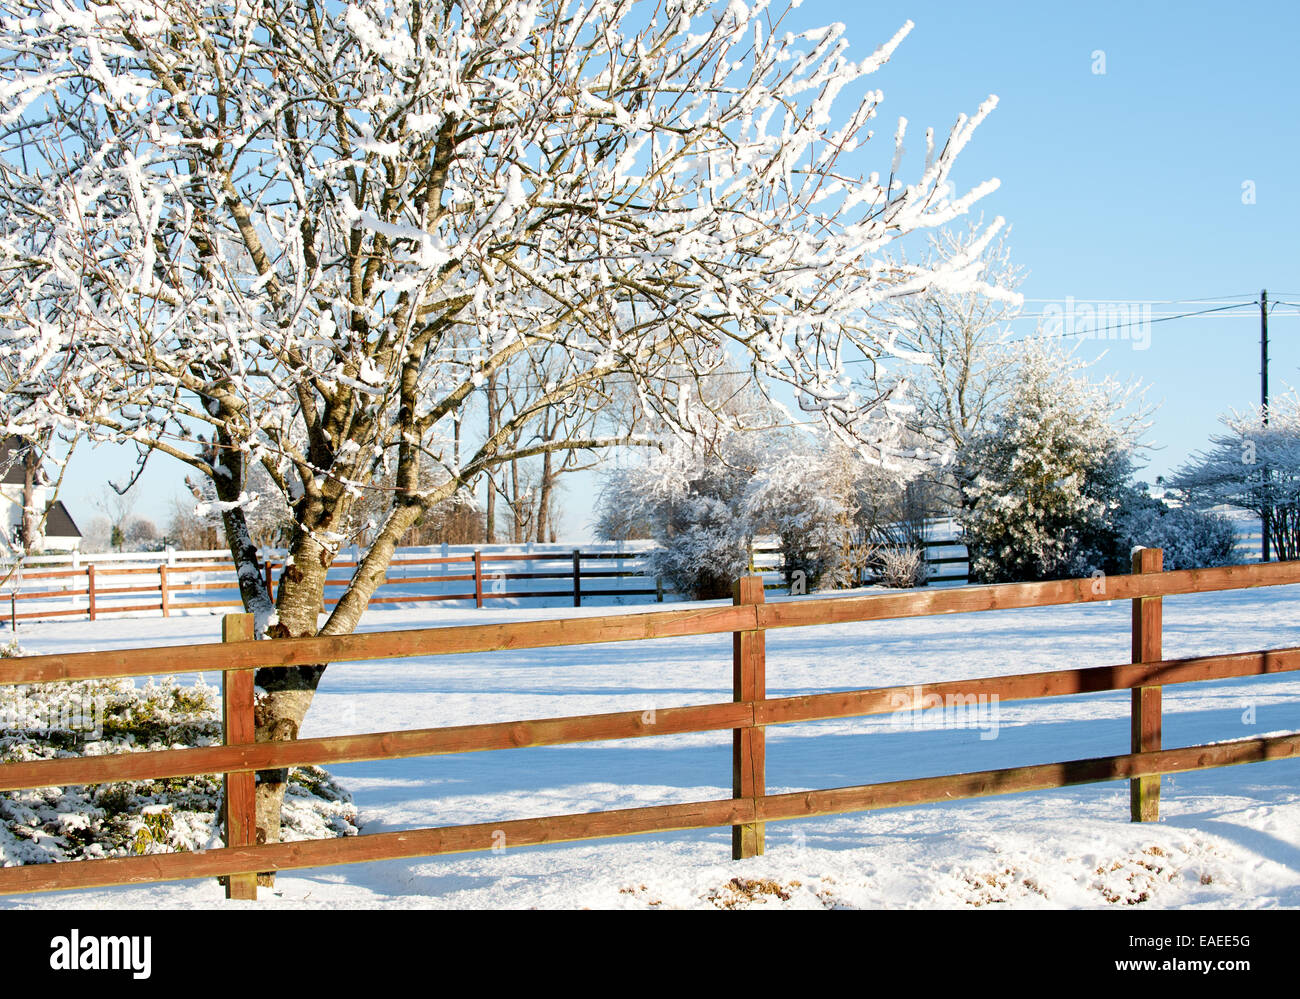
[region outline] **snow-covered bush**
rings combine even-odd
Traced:
[[[881,585],[891,588],[913,588],[925,582],[928,571],[924,558],[924,550],[916,547],[903,547],[881,546],[871,555],[870,564],[875,581]]]
[[[61,787],[49,787],[0,793],[0,866],[207,849],[222,845],[221,809],[223,780],[218,774]],[[0,763],[215,745],[222,741],[218,691],[202,682],[186,688],[171,678],[137,687],[127,678],[0,687]],[[348,794],[323,770],[309,765],[291,768],[282,831],[285,840],[320,839],[357,833],[357,814]],[[23,654],[14,643],[0,650],[4,658]]]
[[[607,476],[601,495],[597,531],[603,537],[610,538],[616,523],[639,520],[650,524],[658,546],[648,558],[647,571],[670,582],[676,590],[697,600],[730,597],[732,582],[748,571],[753,528],[746,509],[746,496],[761,458],[756,434],[728,434],[710,448],[675,442],[642,463],[616,469]]]
[[[644,462],[608,474],[599,503],[597,534],[608,539],[621,537],[629,524],[645,524],[658,546],[649,557],[648,570],[696,600],[729,597],[733,581],[749,571],[753,537],[772,533],[780,538],[783,570],[788,585],[800,581],[807,589],[843,587],[852,584],[853,485],[857,461],[848,450],[823,439],[770,431],[742,430],[721,433],[710,443],[670,445]]]
[[[1230,564],[1235,561],[1236,531],[1230,520],[1224,516],[1184,507],[1172,507],[1147,493],[1143,483],[1129,491],[1120,515],[1122,542],[1118,555],[1137,546],[1163,549],[1163,566],[1165,570],[1208,568]]]
[[[1093,383],[1080,373],[1082,365],[1043,348],[1031,348],[1021,363],[1021,379],[1004,408],[996,414],[989,429],[971,439],[961,458],[976,474],[968,494],[974,506],[962,513],[963,536],[969,552],[970,576],[974,582],[1024,581],[1087,575],[1093,570],[1122,571],[1124,563],[1117,556],[1121,543],[1118,519],[1133,466],[1131,455],[1138,421],[1117,422],[1127,400],[1122,388],[1109,379]]]

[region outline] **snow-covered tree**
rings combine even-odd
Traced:
[[[779,538],[783,572],[787,586],[801,585],[805,592],[851,586],[859,565],[853,545],[856,508],[854,504],[855,486],[863,464],[853,451],[819,435],[785,434],[773,440],[748,487],[743,510],[753,526],[754,533],[772,533]]]
[[[939,138],[926,132],[924,164],[904,181],[902,120],[875,173],[856,177],[847,158],[867,142],[882,96],[864,83],[910,31],[910,21],[873,54],[851,59],[842,26],[792,32],[766,2],[567,0],[253,0],[9,0],[0,16],[0,407],[6,433],[34,426],[169,456],[214,483],[245,604],[263,633],[284,636],[351,633],[384,574],[398,541],[423,512],[514,460],[640,441],[632,426],[597,435],[585,430],[619,381],[667,425],[689,434],[701,420],[681,381],[741,362],[763,385],[781,385],[842,441],[890,458],[899,415],[887,406],[900,385],[877,377],[891,349],[865,315],[886,300],[921,293],[953,267],[887,268],[883,254],[907,234],[948,225],[997,183],[956,192],[949,172],[994,99]],[[257,499],[249,478],[259,463],[293,511],[292,560],[270,605],[244,511]],[[259,672],[258,738],[294,739],[326,664]],[[335,608],[319,619],[325,575],[346,535],[352,503],[367,490],[382,490],[388,511]],[[508,370],[522,397],[488,434],[480,405],[483,384]],[[276,841],[284,775],[269,771],[258,779],[258,839]],[[430,490],[420,482],[426,459],[446,472]]]
[[[1023,268],[1012,264],[1007,229],[988,245],[977,222],[960,231],[947,230],[930,235],[924,266],[932,268],[941,263],[960,267],[950,283],[938,282],[922,295],[889,302],[885,313],[898,327],[903,345],[927,356],[921,376],[912,383],[917,406],[917,428],[938,443],[959,447],[988,421],[1015,384],[1016,353],[1008,347],[1009,323],[1019,313],[1023,300],[1016,289],[1023,280]],[[978,246],[983,252],[971,253]]]
[[[898,332],[899,343],[927,358],[910,385],[909,397],[917,408],[912,422],[916,433],[940,450],[959,455],[971,436],[982,431],[1009,396],[1018,378],[1016,352],[1008,345],[1009,321],[1019,313],[1023,298],[1015,291],[1023,279],[1023,269],[1012,263],[1005,230],[981,252],[972,253],[972,248],[984,245],[981,226],[973,224],[964,230],[931,233],[922,263],[931,268],[942,262],[960,268],[952,284],[936,283],[923,295],[889,301],[879,311],[880,319]],[[949,507],[957,509],[970,503],[965,493],[975,470],[955,462],[944,467],[935,478],[937,490]],[[977,281],[962,280],[963,274]]]
[[[164,547],[163,542],[159,537],[157,527],[151,519],[139,516],[135,516],[128,521],[123,531],[124,547],[133,551],[158,551]]]
[[[759,433],[744,431],[724,434],[721,439],[672,441],[645,460],[613,469],[606,476],[600,496],[597,533],[604,538],[615,538],[621,524],[641,522],[648,524],[657,546],[648,558],[647,571],[670,582],[677,591],[695,599],[715,599],[730,596],[733,581],[747,572],[755,526],[745,507],[751,483],[764,457]]]
[[[1219,417],[1226,431],[1211,437],[1211,449],[1196,454],[1169,478],[1169,485],[1189,503],[1204,507],[1225,505],[1255,514],[1262,519],[1267,510],[1271,550],[1279,560],[1300,559],[1300,397],[1293,391],[1271,402],[1266,425],[1259,410],[1229,413]]]
[[[135,516],[134,509],[139,494],[132,487],[119,490],[111,484],[97,497],[93,500],[93,505],[107,520],[109,525],[108,542],[110,546],[120,552],[126,542],[128,526]]]
[[[111,551],[113,547],[112,543],[113,529],[107,517],[100,515],[92,518],[85,528],[80,549],[82,553],[101,553]]]
[[[730,596],[732,582],[749,568],[754,537],[774,534],[779,540],[785,582],[804,591],[850,586],[854,576],[854,484],[862,463],[854,452],[819,437],[781,427],[724,431],[716,439],[678,442],[640,462],[612,470],[606,477],[598,509],[597,535],[608,539],[628,537],[630,525],[644,525],[644,533],[659,544],[649,557],[649,571],[671,581],[677,590],[699,600]]]
[[[1119,515],[1134,466],[1133,453],[1145,413],[1127,410],[1133,391],[1108,378],[1091,382],[1083,372],[1084,365],[1051,348],[1028,344],[1020,366],[1021,379],[1004,408],[994,416],[990,428],[970,439],[961,460],[976,471],[969,490],[974,506],[962,514],[962,525],[973,582],[1021,581],[1085,576],[1096,570],[1118,572]]]

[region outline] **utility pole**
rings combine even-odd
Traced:
[[[1265,288],[1261,291],[1260,304],[1260,342],[1261,358],[1260,381],[1262,426],[1266,429],[1269,423],[1268,394],[1268,363],[1267,292]],[[1269,504],[1269,488],[1270,474],[1266,463],[1262,473],[1263,485],[1263,498],[1261,522],[1262,534],[1262,562],[1270,562],[1270,544],[1271,508]]]

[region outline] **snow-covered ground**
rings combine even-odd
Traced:
[[[1300,907],[1300,759],[1165,777],[1159,824],[1129,824],[1127,782],[767,825],[767,855],[733,864],[727,828],[286,873],[261,896],[258,907],[964,907]],[[301,734],[310,736],[556,716],[730,700],[729,635],[596,646],[331,666]],[[331,768],[361,809],[363,833],[716,798],[730,795],[730,732],[342,765]],[[1108,603],[768,632],[768,692],[773,696],[1124,662],[1129,654],[1129,603]],[[767,781],[772,793],[1128,752],[1128,693],[999,704],[995,713],[969,716],[845,719],[768,729]],[[1165,598],[1164,651],[1168,657],[1300,645],[1299,586]],[[1169,686],[1165,691],[1164,746],[1169,747],[1300,729],[1300,676]],[[20,625],[19,639],[31,653],[216,641],[219,617],[181,617]],[[0,899],[0,907],[227,907],[214,881]],[[475,609],[421,606],[373,611],[362,627],[372,630],[603,614],[612,608],[541,608]]]

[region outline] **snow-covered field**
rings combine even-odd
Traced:
[[[966,907],[1300,907],[1300,759],[1165,777],[1159,824],[1129,824],[1127,782],[768,825],[766,856],[739,863],[729,861],[730,830],[720,829],[291,872],[263,891],[258,907]],[[730,636],[331,666],[301,734],[311,736],[579,714],[730,700]],[[342,765],[330,769],[355,796],[365,833],[726,797],[730,792],[730,732]],[[1117,663],[1129,658],[1129,603],[1101,604],[775,631],[767,637],[769,696]],[[1130,699],[1126,693],[999,704],[995,713],[971,716],[846,719],[768,729],[767,784],[772,793],[1128,752]],[[1167,657],[1300,645],[1300,586],[1165,598],[1164,652]],[[1163,745],[1169,747],[1295,730],[1300,727],[1300,676],[1166,687]],[[31,653],[215,641],[219,617],[191,617],[20,625],[19,639]],[[0,899],[0,907],[229,907],[215,881]],[[542,608],[480,610],[421,607],[372,611],[363,630],[524,620],[660,608]]]

